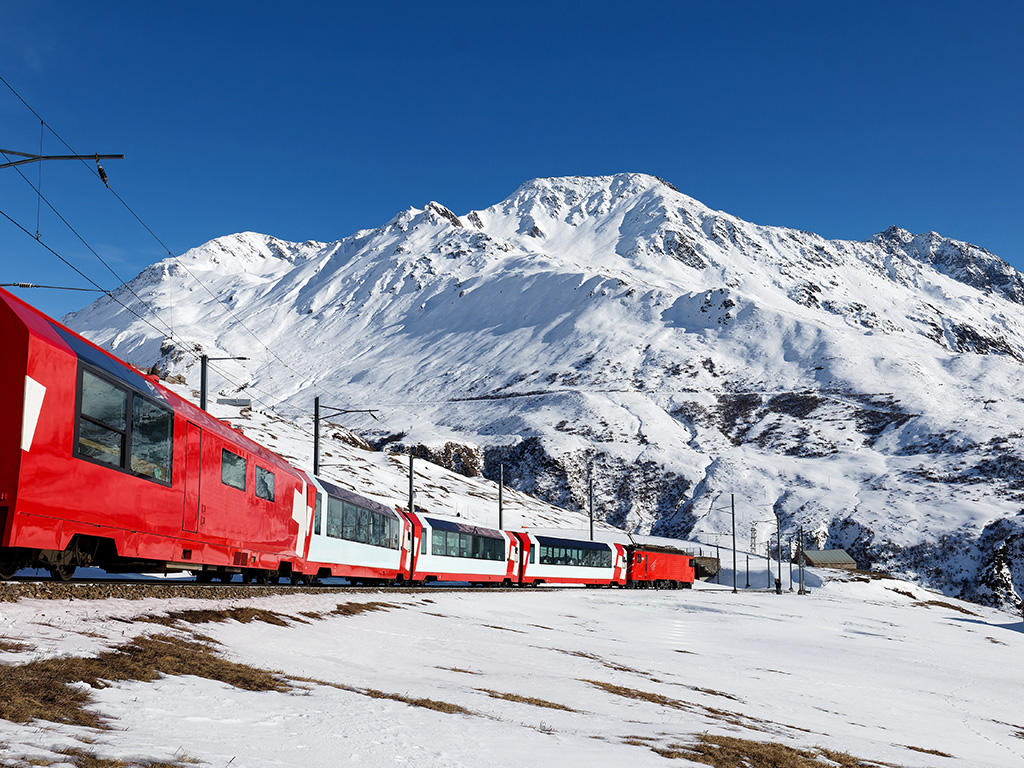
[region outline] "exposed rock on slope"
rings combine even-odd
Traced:
[[[756,225],[709,209],[653,176],[534,179],[493,207],[459,216],[436,203],[402,212],[382,226],[330,243],[289,244],[253,232],[225,237],[149,268],[132,283],[170,322],[172,297],[174,335],[164,338],[105,299],[70,317],[68,323],[133,362],[198,379],[195,351],[250,356],[246,365],[224,364],[222,378],[287,415],[308,417],[315,393],[355,408],[378,408],[380,421],[354,413],[349,424],[380,445],[418,445],[465,471],[496,478],[501,464],[508,482],[559,505],[582,507],[593,475],[601,517],[634,530],[701,536],[710,541],[729,530],[725,498],[734,493],[743,540],[763,549],[779,513],[788,537],[800,526],[822,545],[845,546],[865,565],[890,569],[971,598],[1012,603],[1024,580],[1017,514],[1024,500],[1024,442],[1021,395],[1024,352],[1024,277],[993,255],[967,243],[891,228],[864,242],[829,241],[811,233]]]

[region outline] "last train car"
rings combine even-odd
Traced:
[[[46,567],[55,578],[68,579],[78,565],[95,565],[112,571],[193,570],[201,580],[241,573],[251,576],[289,575],[299,567],[309,513],[304,478],[279,457],[208,414],[0,288],[0,552],[0,577],[8,578],[22,567]]]

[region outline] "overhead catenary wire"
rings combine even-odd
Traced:
[[[80,158],[83,165],[94,175],[102,181],[107,188],[122,205],[154,239],[174,261],[179,266],[216,301],[222,306],[235,322],[283,366],[296,375],[303,375],[294,369],[241,320],[236,313],[183,263],[156,234],[131,206],[110,185],[101,173],[98,161],[95,170],[84,158]],[[35,117],[73,154],[77,154],[75,150],[51,125],[47,123],[1,75],[0,82],[7,86]],[[114,273],[121,285],[127,287],[127,283]],[[89,249],[102,263],[103,261],[93,249]],[[48,206],[56,213],[55,209],[46,201]],[[156,313],[146,304],[150,311]]]
[[[306,378],[279,355],[242,321],[240,317],[178,258],[129,204],[109,184],[97,161],[95,170],[84,158],[79,158],[84,166],[99,179],[122,205],[184,271],[218,303],[222,306],[235,322],[283,366],[297,376]],[[154,308],[134,291],[100,256],[41,193],[40,188],[33,185],[18,169],[20,175],[47,205],[119,282],[119,288],[125,288],[167,329],[166,334],[113,296],[113,292],[103,289],[49,246],[43,246],[86,280],[132,314],[146,322],[151,328],[175,341],[194,357],[199,357],[184,341],[177,337],[170,325],[161,318]],[[73,154],[77,154],[71,146],[20,94],[1,74],[0,80],[41,123],[41,133],[45,127]],[[244,387],[225,375],[228,380],[242,388],[260,391],[250,385]],[[28,234],[27,230],[5,213],[6,218]],[[347,403],[347,399],[332,394],[336,399]],[[36,240],[42,244],[37,227]]]

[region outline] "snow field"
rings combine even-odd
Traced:
[[[1018,766],[1024,756],[1024,720],[1019,705],[1024,625],[1016,616],[939,596],[901,581],[830,581],[805,596],[702,585],[692,591],[563,590],[527,589],[512,592],[334,593],[288,595],[239,601],[24,601],[3,607],[0,637],[29,647],[0,654],[0,662],[17,663],[55,654],[88,655],[134,636],[171,630],[131,618],[183,610],[251,605],[289,617],[287,626],[230,621],[177,627],[211,638],[229,660],[321,682],[295,682],[292,693],[248,692],[202,678],[165,677],[153,683],[121,682],[92,693],[94,710],[110,719],[113,731],[98,731],[48,723],[17,725],[0,720],[1,765],[87,737],[86,750],[108,757],[172,760],[185,753],[211,766],[416,765],[420,766],[663,765],[665,760],[649,748],[683,744],[706,732],[808,748],[820,746],[902,766]],[[339,616],[328,614],[339,602],[386,602],[387,610]],[[450,714],[369,693],[461,706],[471,714]]]

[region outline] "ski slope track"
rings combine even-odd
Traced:
[[[929,233],[915,236],[894,226],[862,242],[827,240],[808,232],[752,224],[712,210],[652,175],[533,179],[496,206],[458,216],[437,202],[404,211],[385,224],[330,243],[289,243],[255,232],[226,236],[147,268],[130,283],[175,331],[172,340],[104,298],[65,319],[70,326],[135,365],[181,376],[198,389],[200,365],[182,344],[212,356],[245,355],[251,359],[216,364],[235,384],[211,373],[212,396],[238,396],[239,384],[275,413],[309,427],[315,394],[334,407],[378,409],[377,417],[351,413],[337,418],[380,450],[418,452],[465,474],[496,479],[503,464],[506,483],[562,508],[583,509],[592,475],[601,520],[634,531],[726,543],[732,493],[743,543],[763,549],[780,516],[785,539],[802,527],[820,547],[845,547],[863,567],[881,569],[957,596],[1002,607],[1018,605],[1024,586],[1024,276],[984,249]]]

